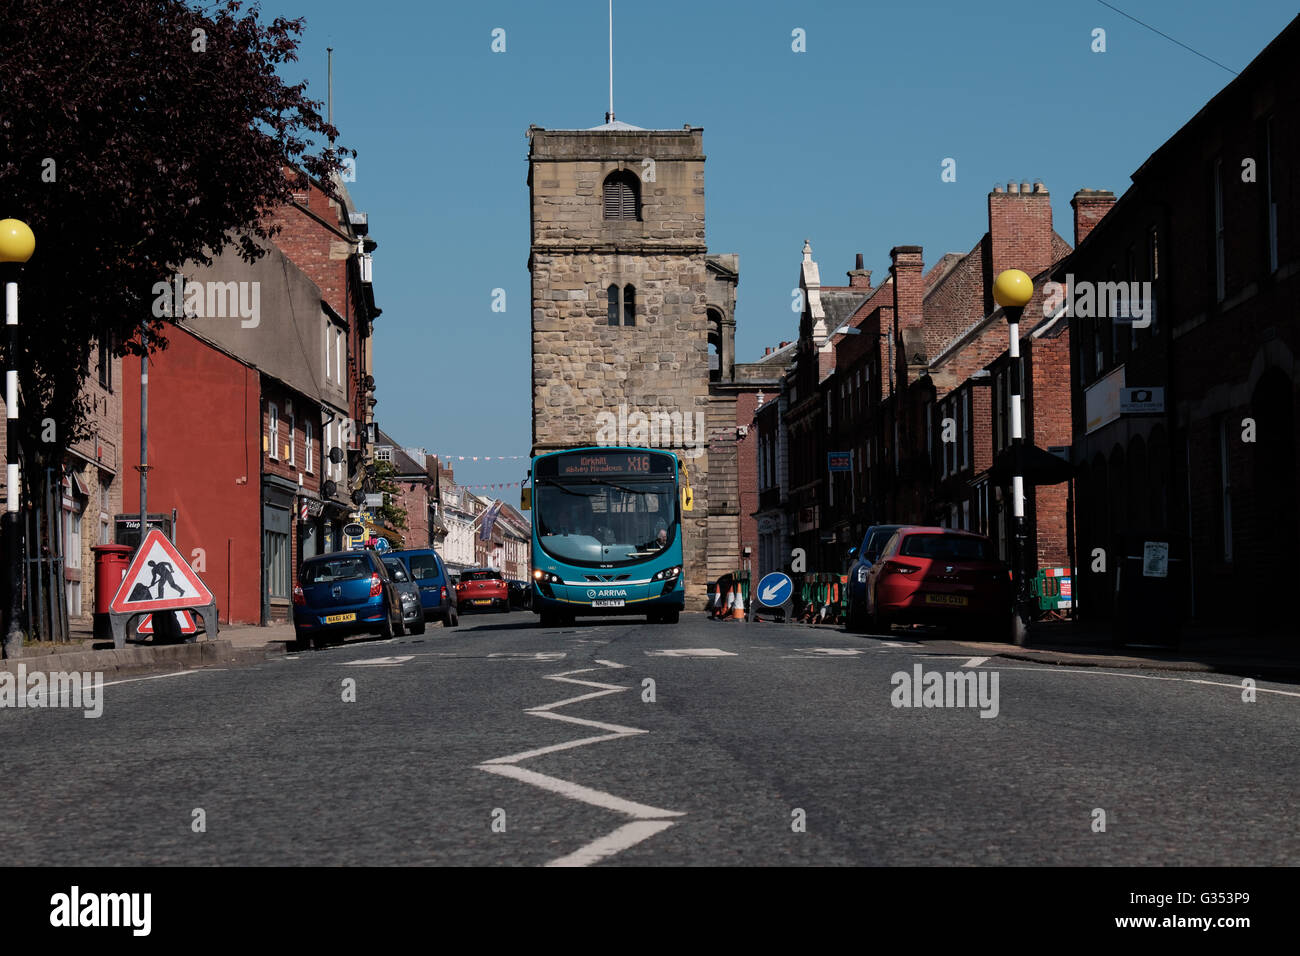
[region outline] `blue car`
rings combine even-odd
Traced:
[[[868,528],[859,547],[850,552],[853,557],[847,573],[847,591],[848,605],[845,617],[845,628],[852,632],[863,632],[867,629],[866,584],[869,571],[890,539],[904,525],[875,525]]]
[[[382,560],[373,550],[356,550],[322,555],[304,560],[293,594],[293,619],[298,645],[320,647],[331,641],[340,641],[350,634],[369,633],[388,638],[403,632],[403,613],[397,588]]]
[[[393,550],[384,556],[389,559],[397,558],[406,566],[418,588],[425,621],[441,621],[445,627],[456,627],[459,622],[456,589],[450,580],[441,558],[433,548]]]

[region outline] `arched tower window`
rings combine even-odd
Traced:
[[[628,284],[621,291],[617,285],[611,284],[607,289],[607,322],[609,326],[620,326],[620,315],[622,319],[621,325],[633,327],[636,323],[636,291],[634,285]]]
[[[603,218],[607,221],[640,221],[641,215],[639,181],[636,175],[627,170],[619,170],[612,173],[605,179],[603,187]]]

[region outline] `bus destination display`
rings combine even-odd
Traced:
[[[672,460],[666,456],[635,452],[627,453],[596,452],[560,455],[556,459],[558,477],[592,477],[670,475],[673,471]]]

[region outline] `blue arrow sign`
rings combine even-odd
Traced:
[[[758,601],[768,607],[778,607],[783,605],[790,599],[793,589],[793,582],[787,575],[781,572],[771,572],[763,577],[759,583],[756,594]]]

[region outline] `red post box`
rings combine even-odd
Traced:
[[[104,544],[91,547],[95,557],[95,588],[94,635],[96,639],[112,639],[112,632],[108,617],[111,603],[128,569],[135,550],[131,545]]]

